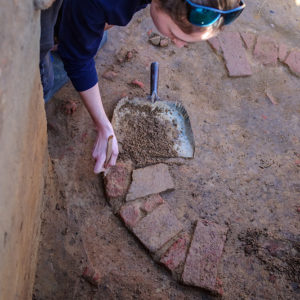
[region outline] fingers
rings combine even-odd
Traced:
[[[108,168],[116,164],[116,162],[118,155],[118,144],[115,136],[113,136],[111,141],[107,139],[106,138],[104,143],[101,138],[98,138],[93,151],[93,157],[96,161],[96,163],[94,169],[94,173],[98,174],[99,173],[103,172]],[[105,156],[109,155],[109,157]]]
[[[94,169],[94,173],[97,174],[98,174],[105,171],[105,170],[104,166],[103,168],[104,162],[105,157],[101,157],[101,158],[96,160],[96,163]]]

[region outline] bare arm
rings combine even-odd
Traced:
[[[93,156],[96,161],[94,172],[99,173],[103,171],[110,166],[115,165],[117,159],[118,153],[118,145],[112,126],[105,113],[101,99],[98,83],[90,89],[79,93],[87,109],[93,120],[98,132],[97,140],[96,141],[93,152]],[[112,147],[112,155],[110,160],[107,166],[103,166],[106,159],[106,154],[107,144],[108,138],[113,134]]]

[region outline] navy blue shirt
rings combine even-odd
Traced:
[[[99,81],[95,67],[94,57],[97,52],[99,46],[103,35],[105,24],[123,26],[127,25],[132,18],[135,12],[145,7],[152,0],[64,0],[59,35],[59,45],[58,50],[61,57],[68,75],[77,91],[84,91],[92,87]]]

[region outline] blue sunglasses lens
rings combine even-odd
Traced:
[[[220,13],[216,12],[203,8],[192,8],[189,14],[189,22],[193,24],[193,25],[205,27],[206,26],[208,26],[216,22],[220,17]]]
[[[243,9],[236,11],[226,15],[226,14],[223,15],[224,19],[224,25],[227,25],[231,23],[237,18],[238,18],[243,11]]]

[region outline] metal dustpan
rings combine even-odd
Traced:
[[[162,124],[169,124],[168,130],[166,127],[161,129],[166,131],[171,142],[170,144],[172,148],[173,157],[193,158],[194,154],[195,146],[193,134],[189,118],[187,112],[181,103],[170,101],[160,100],[157,93],[158,87],[158,81],[159,65],[156,61],[151,64],[151,83],[150,85],[151,93],[148,99],[136,98],[132,99],[124,98],[120,100],[115,109],[113,114],[112,123],[118,141],[121,146],[128,136],[128,132],[124,132],[124,126],[129,116],[132,118],[140,118],[142,117],[147,118],[145,111],[155,112],[155,118],[162,122]],[[150,142],[155,145],[155,140]]]

